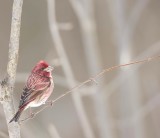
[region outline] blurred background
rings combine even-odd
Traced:
[[[38,61],[43,59],[56,68],[53,73],[55,85],[54,92],[49,100],[54,99],[73,87],[98,73],[104,68],[124,63],[131,61],[144,59],[148,57],[160,54],[160,15],[160,0],[33,0],[25,0],[23,6],[18,67],[17,70],[16,83],[13,95],[15,108],[17,110],[21,93],[25,82],[32,68]],[[160,79],[160,62],[157,60],[143,64],[139,64],[121,68],[104,74],[101,78],[96,80],[99,84],[92,82],[75,91],[71,94],[66,96],[47,109],[40,113],[33,119],[21,124],[21,134],[23,138],[117,138],[160,138],[160,108],[160,87],[159,83]],[[11,20],[12,4],[13,0],[0,0],[0,76],[1,80],[5,76],[8,58],[8,50]],[[8,138],[7,126],[2,106],[0,104],[0,138]],[[30,114],[26,110],[21,119],[26,117]],[[32,109],[38,111],[41,107]]]

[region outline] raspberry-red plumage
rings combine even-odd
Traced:
[[[53,79],[51,73],[51,71],[46,71],[44,70],[50,66],[44,61],[39,61],[33,69],[30,75],[27,80],[27,82],[23,90],[20,101],[19,105],[19,109],[17,113],[15,115],[11,120],[10,122],[14,121],[17,122],[23,110],[28,108],[29,107],[34,107],[42,105],[48,99],[52,92],[54,87]]]

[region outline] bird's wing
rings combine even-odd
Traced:
[[[50,88],[51,83],[50,78],[37,75],[38,74],[33,74],[31,75],[30,75],[27,81],[27,83],[23,90],[20,101],[19,106],[19,108],[21,108],[25,106],[32,101],[39,95],[46,91],[46,88],[47,90],[49,86]]]

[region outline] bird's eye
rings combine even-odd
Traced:
[[[43,71],[45,68],[44,67],[39,70]]]

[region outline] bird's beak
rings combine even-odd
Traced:
[[[55,68],[51,66],[48,66],[48,67],[44,69],[44,71],[49,72],[50,72]]]

